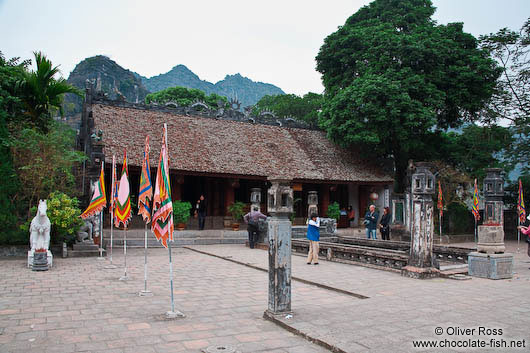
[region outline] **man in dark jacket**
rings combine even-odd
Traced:
[[[197,202],[196,207],[196,211],[198,215],[199,230],[203,230],[204,228],[206,215],[207,209],[207,204],[204,195],[201,194],[199,199]]]

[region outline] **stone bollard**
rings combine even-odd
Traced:
[[[274,178],[269,178],[272,185],[268,191],[268,211],[272,216],[268,223],[269,257],[269,272],[268,308],[264,315],[270,314],[274,315],[283,314],[291,312],[291,236],[292,226],[288,216],[293,212],[293,191],[289,185],[290,180]]]
[[[493,279],[503,279],[512,278],[513,274],[513,254],[505,253],[504,236],[503,201],[504,191],[503,187],[504,183],[501,173],[502,169],[498,168],[490,168],[486,170],[487,175],[484,180],[483,189],[485,200],[484,219],[482,225],[478,226],[478,235],[477,252],[473,252],[468,255],[468,271],[469,275],[479,277]]]
[[[412,211],[411,244],[408,264],[402,270],[401,274],[404,276],[422,279],[435,277],[439,276],[439,270],[435,268],[435,259],[433,256],[433,237],[434,233],[433,212],[433,196],[435,192],[435,180],[434,175],[430,172],[428,163],[417,163],[416,170],[412,176]]]

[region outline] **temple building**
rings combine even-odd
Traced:
[[[328,140],[324,132],[292,119],[278,119],[273,114],[265,112],[258,117],[251,117],[249,109],[240,113],[239,103],[232,101],[229,109],[221,107],[214,111],[199,101],[187,108],[173,103],[162,105],[148,105],[129,103],[122,100],[108,100],[103,94],[87,87],[79,136],[79,148],[87,154],[89,159],[83,167],[80,176],[84,197],[89,198],[89,182],[97,178],[101,161],[105,161],[106,194],[110,195],[112,155],[116,156],[119,175],[125,149],[127,152],[132,202],[136,205],[146,135],[150,136],[150,162],[152,179],[154,184],[162,140],[163,123],[167,124],[172,199],[190,201],[193,206],[202,193],[207,201],[206,228],[222,228],[227,214],[227,207],[235,201],[241,201],[250,205],[250,189],[261,188],[262,211],[266,209],[268,182],[268,176],[281,176],[292,180],[295,203],[295,221],[304,222],[308,213],[308,191],[317,191],[319,215],[325,215],[330,203],[337,201],[343,210],[351,205],[355,211],[357,224],[370,203],[374,202],[379,208],[390,205],[390,192],[393,182],[392,177],[381,168],[361,159],[354,151],[343,149]]]

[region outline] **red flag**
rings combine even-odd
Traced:
[[[121,178],[119,184],[117,193],[116,206],[116,217],[115,224],[117,228],[121,222],[126,229],[128,224],[128,223],[131,218],[130,192],[128,176],[127,159],[127,155],[125,151]]]
[[[438,201],[437,205],[439,212],[440,217],[444,216],[443,215],[443,207],[442,192],[441,183],[439,179],[438,184],[439,188],[438,193]]]
[[[518,201],[519,224],[523,224],[525,223],[526,213],[523,195],[522,181],[519,178],[519,184]]]

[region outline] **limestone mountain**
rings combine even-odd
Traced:
[[[264,95],[274,95],[285,94],[280,88],[274,85],[260,82],[255,82],[238,74],[232,75],[228,75],[222,80],[214,84],[201,79],[184,65],[176,65],[169,72],[148,78],[138,75],[150,92],[156,92],[171,87],[180,86],[188,88],[193,88],[202,90],[207,94],[215,93],[229,98],[236,98],[241,102],[242,107],[256,104]]]
[[[83,90],[87,79],[94,82],[110,99],[115,99],[119,96],[123,96],[128,102],[143,102],[147,94],[149,93],[143,84],[141,79],[129,70],[125,69],[109,58],[102,55],[98,55],[93,57],[87,58],[80,62],[76,66],[69,76],[67,82]],[[82,100],[74,95],[67,95],[65,98],[65,111],[67,115],[74,115],[81,112]]]

